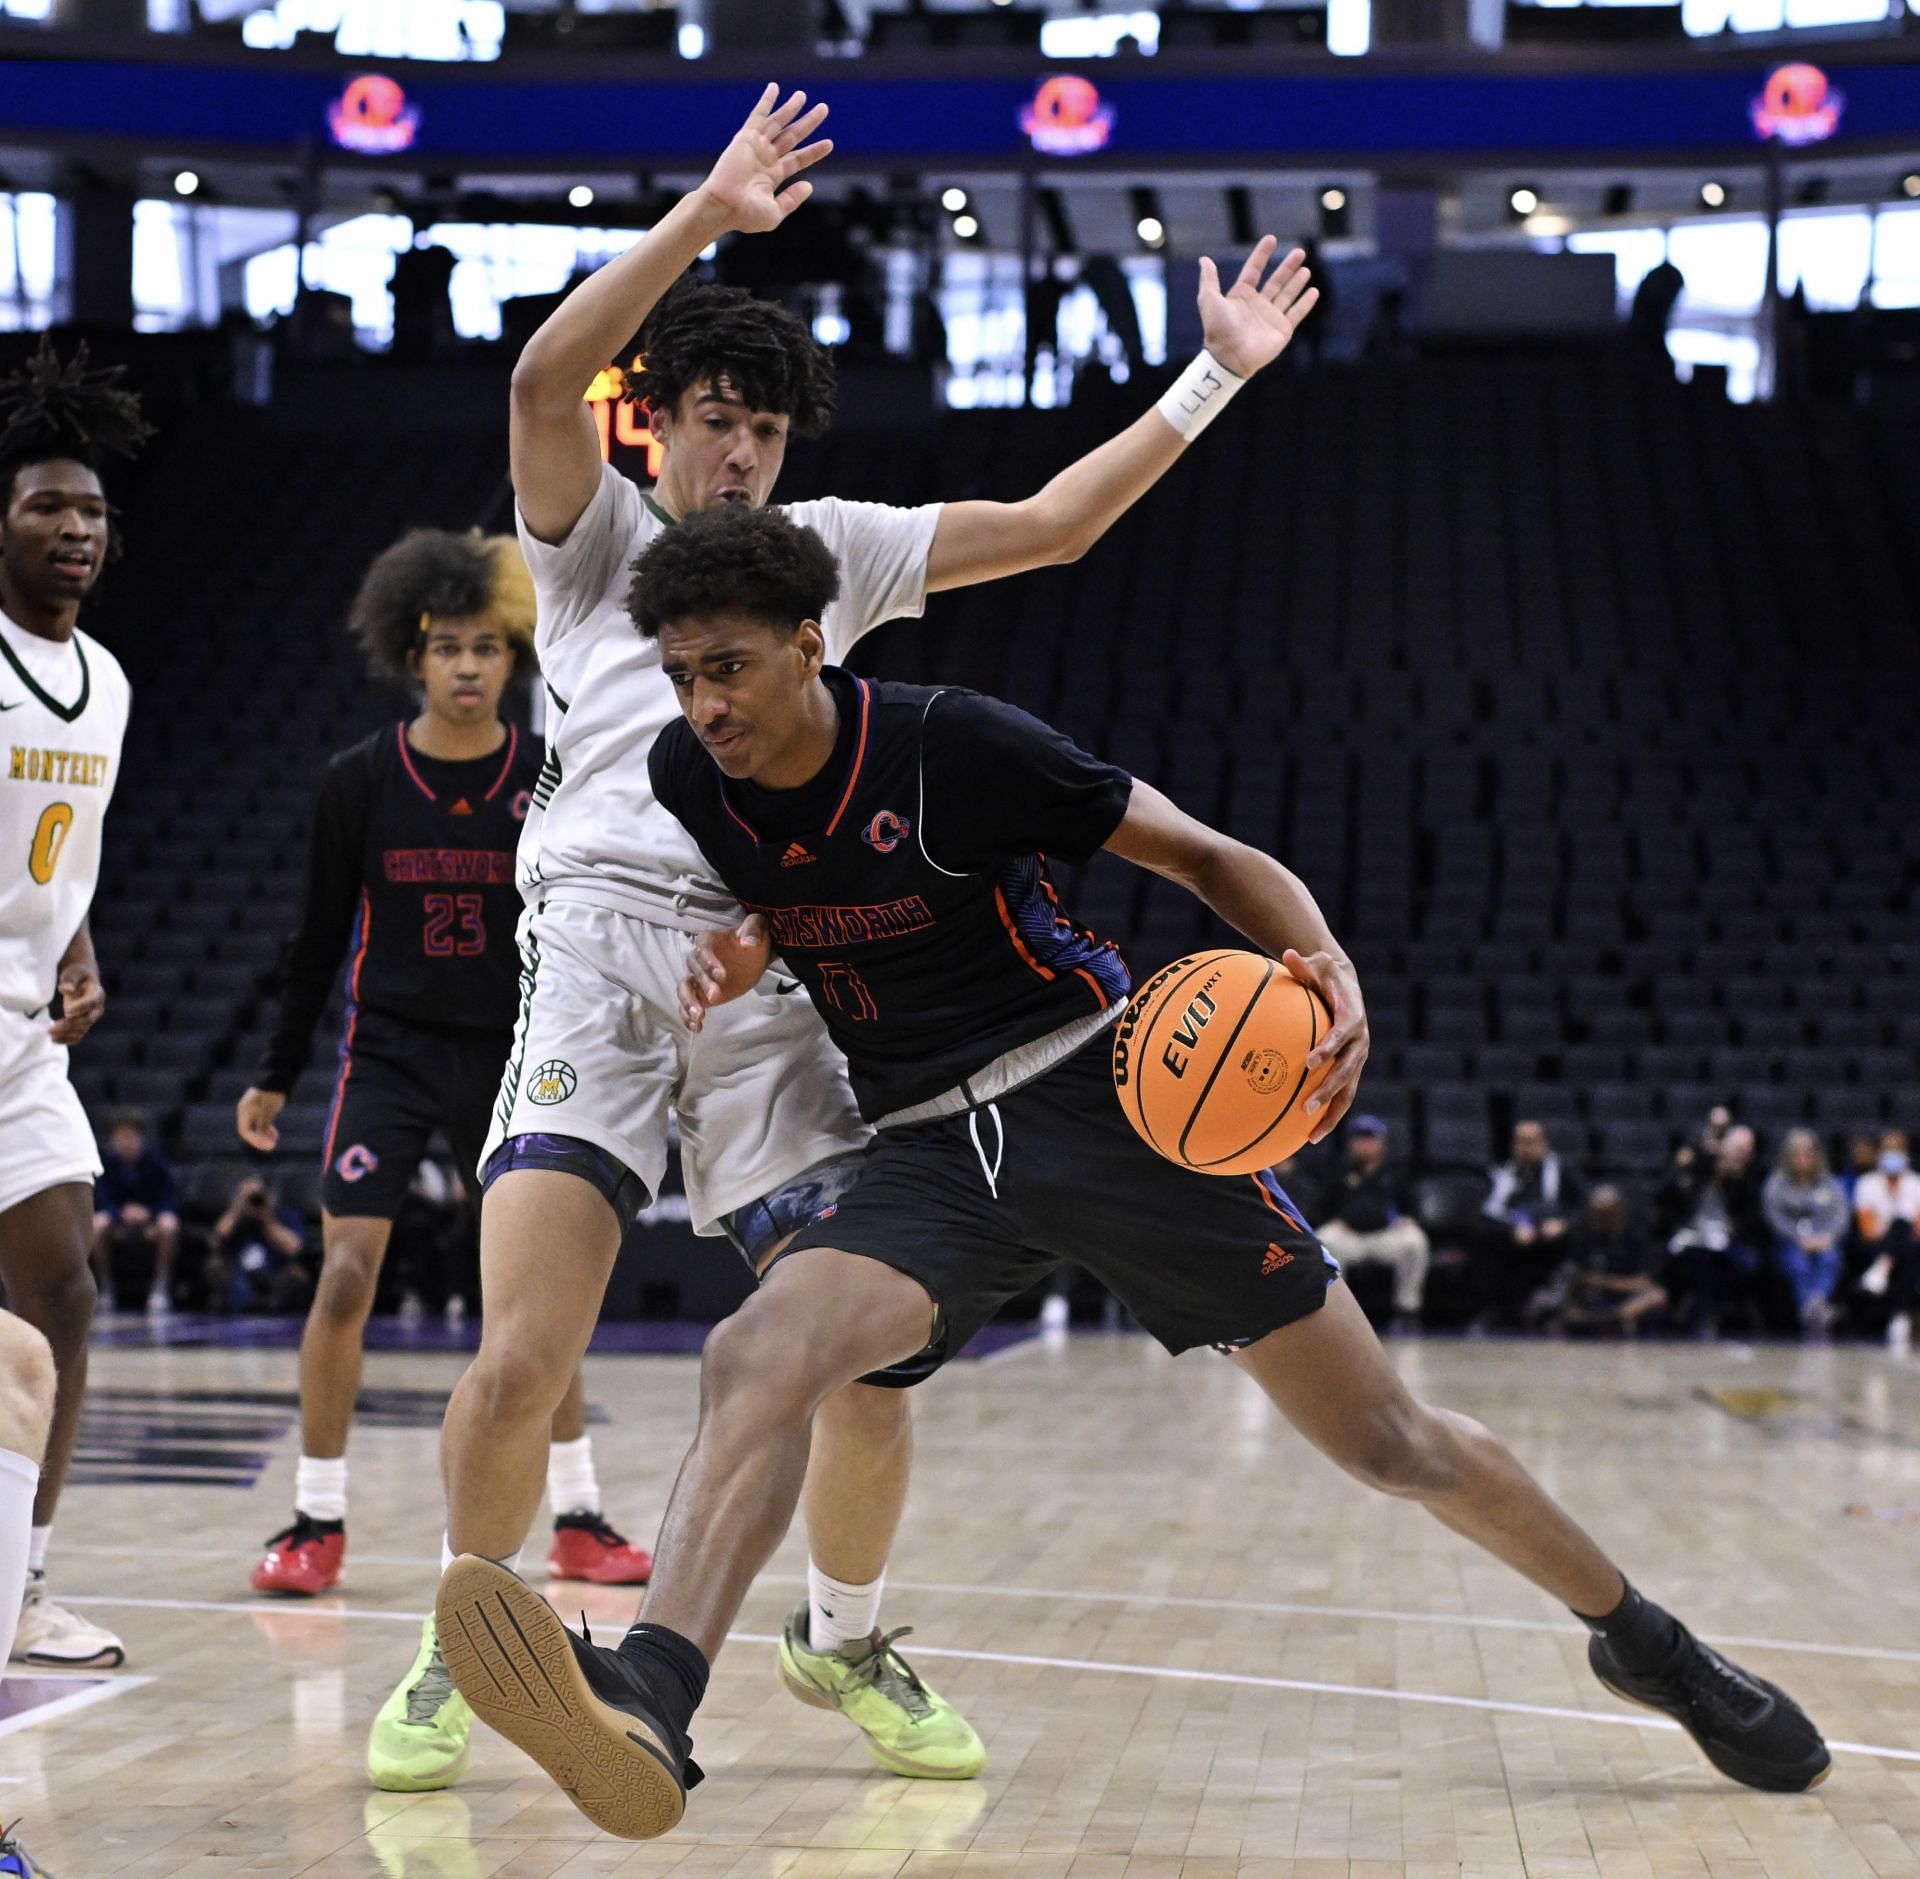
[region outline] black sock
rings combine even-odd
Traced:
[[[1671,1653],[1678,1638],[1678,1622],[1663,1608],[1646,1599],[1627,1582],[1622,1599],[1610,1613],[1597,1617],[1574,1612],[1591,1633],[1604,1639],[1621,1666],[1629,1671],[1646,1672],[1657,1668]]]
[[[636,1621],[618,1648],[618,1654],[648,1673],[649,1684],[671,1724],[683,1742],[688,1738],[692,1716],[705,1695],[710,1672],[709,1662],[693,1642],[667,1627]]]

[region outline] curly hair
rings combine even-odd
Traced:
[[[10,500],[18,472],[33,464],[68,458],[98,472],[106,458],[131,459],[153,430],[142,418],[140,396],[121,387],[125,366],[89,369],[87,346],[80,342],[70,360],[63,362],[44,335],[38,348],[24,363],[0,379],[0,504]],[[108,557],[119,554],[118,529],[109,529]]]
[[[648,317],[638,337],[645,370],[629,381],[628,396],[652,411],[676,412],[685,391],[704,381],[729,383],[752,409],[787,415],[793,435],[804,438],[823,434],[834,417],[837,395],[831,361],[801,319],[783,307],[736,288],[684,279],[668,291]]]
[[[536,604],[532,581],[517,543],[512,537],[419,528],[411,531],[373,560],[350,607],[347,630],[359,641],[373,673],[407,686],[416,681],[409,660],[422,649],[430,620],[488,616],[499,626],[516,654],[516,677],[531,669]]]
[[[656,638],[663,627],[681,619],[730,611],[740,613],[781,633],[790,633],[803,620],[819,621],[839,591],[839,571],[833,554],[815,530],[793,522],[779,509],[729,506],[695,513],[660,533],[635,562],[627,606],[636,626],[645,637]]]

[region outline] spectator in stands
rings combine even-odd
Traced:
[[[1494,1323],[1518,1325],[1531,1296],[1563,1261],[1568,1224],[1586,1201],[1584,1180],[1552,1150],[1544,1123],[1522,1118],[1513,1129],[1510,1160],[1492,1171],[1490,1191],[1482,1209],[1487,1223],[1485,1241],[1488,1257],[1482,1281]]]
[[[1832,1313],[1831,1299],[1842,1272],[1841,1240],[1849,1217],[1846,1198],[1830,1171],[1818,1138],[1808,1129],[1795,1129],[1785,1138],[1775,1170],[1769,1175],[1762,1192],[1762,1206],[1774,1240],[1779,1268],[1791,1286],[1803,1328],[1817,1332],[1826,1329]]]
[[[1697,1137],[1681,1144],[1675,1152],[1669,1173],[1669,1180],[1682,1171],[1711,1165],[1717,1156],[1722,1142],[1733,1123],[1732,1113],[1726,1105],[1716,1105],[1708,1111]]]
[[[175,1173],[169,1162],[148,1142],[145,1119],[135,1112],[121,1111],[110,1119],[108,1152],[95,1186],[93,1265],[101,1291],[116,1307],[126,1298],[144,1296],[147,1309],[156,1315],[168,1311],[171,1301],[171,1281],[180,1232],[180,1197]]]
[[[1750,1319],[1754,1308],[1754,1280],[1760,1268],[1760,1250],[1768,1236],[1760,1204],[1761,1183],[1756,1162],[1757,1139],[1751,1127],[1736,1124],[1725,1129],[1711,1158],[1703,1152],[1674,1165],[1656,1201],[1671,1232],[1666,1247],[1673,1260],[1674,1289],[1690,1326],[1703,1335],[1711,1336],[1726,1313],[1736,1309]]]
[[[1854,1223],[1860,1246],[1869,1262],[1858,1282],[1860,1291],[1872,1298],[1885,1298],[1890,1309],[1887,1330],[1888,1345],[1896,1349],[1907,1349],[1911,1340],[1911,1317],[1920,1288],[1920,1176],[1911,1167],[1906,1133],[1895,1128],[1881,1135],[1878,1167],[1859,1178],[1854,1191]]]
[[[1862,1177],[1878,1170],[1881,1147],[1881,1132],[1877,1127],[1863,1126],[1851,1131],[1848,1141],[1848,1167],[1838,1176],[1851,1211],[1858,1185]]]
[[[1657,1277],[1663,1257],[1651,1235],[1633,1219],[1619,1187],[1604,1183],[1593,1190],[1586,1208],[1567,1233],[1568,1258],[1550,1284],[1534,1301],[1535,1323],[1574,1335],[1597,1335],[1616,1331],[1631,1336],[1666,1307],[1667,1294]]]
[[[1416,1217],[1404,1175],[1386,1160],[1388,1126],[1378,1116],[1363,1114],[1351,1118],[1346,1127],[1346,1159],[1323,1204],[1324,1221],[1315,1231],[1346,1268],[1382,1262],[1394,1270],[1394,1310],[1399,1317],[1419,1319],[1430,1252],[1428,1239]]]
[[[278,1193],[263,1176],[249,1175],[239,1182],[227,1207],[213,1227],[212,1244],[204,1268],[208,1306],[212,1310],[290,1313],[303,1310],[312,1294],[312,1277],[301,1257],[304,1247],[303,1224],[296,1209],[281,1203]]]

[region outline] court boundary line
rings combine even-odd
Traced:
[[[1550,1620],[1277,1601],[1234,1600],[1168,1594],[895,1579],[886,1582],[891,1592],[1165,1607],[1267,1616],[1356,1619],[1383,1622],[1557,1634],[1571,1632],[1572,1623]],[[1717,1646],[1883,1662],[1920,1664],[1920,1649],[1856,1645],[1702,1631],[1696,1635]],[[61,1553],[111,1557],[166,1557],[232,1561],[239,1556],[231,1548],[179,1548],[61,1542]],[[353,1555],[362,1565],[417,1568],[438,1575],[437,1557],[365,1553]],[[808,1584],[804,1574],[763,1572],[755,1583],[800,1586]],[[62,1597],[65,1603],[82,1603],[87,1600]],[[190,1601],[181,1609],[202,1609]],[[277,1608],[263,1600],[260,1609]]]
[[[920,1657],[1163,1679],[1435,1706],[1679,1733],[1681,1725],[1665,1716],[1619,1714],[1505,1700],[1238,1673],[1026,1654],[921,1646],[914,1653]],[[420,1624],[428,1615],[343,1606],[264,1604],[260,1602],[168,1600],[69,1595],[66,1604],[235,1613],[256,1617],[265,1612],[294,1612],[300,1616]],[[1920,1764],[1920,1749],[1828,1740],[1829,1749]],[[777,1646],[777,1635],[729,1632],[728,1643]]]
[[[85,1687],[0,1722],[0,1738],[4,1738],[41,1724],[152,1685],[158,1680],[152,1675],[122,1676],[108,1672],[102,1681],[87,1680]]]

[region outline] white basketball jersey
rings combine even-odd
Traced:
[[[104,816],[117,776],[130,701],[129,682],[115,657],[83,630],[61,643],[30,634],[0,613],[0,1008],[27,1015],[41,1011],[54,997],[60,961],[90,906],[98,879]]]

